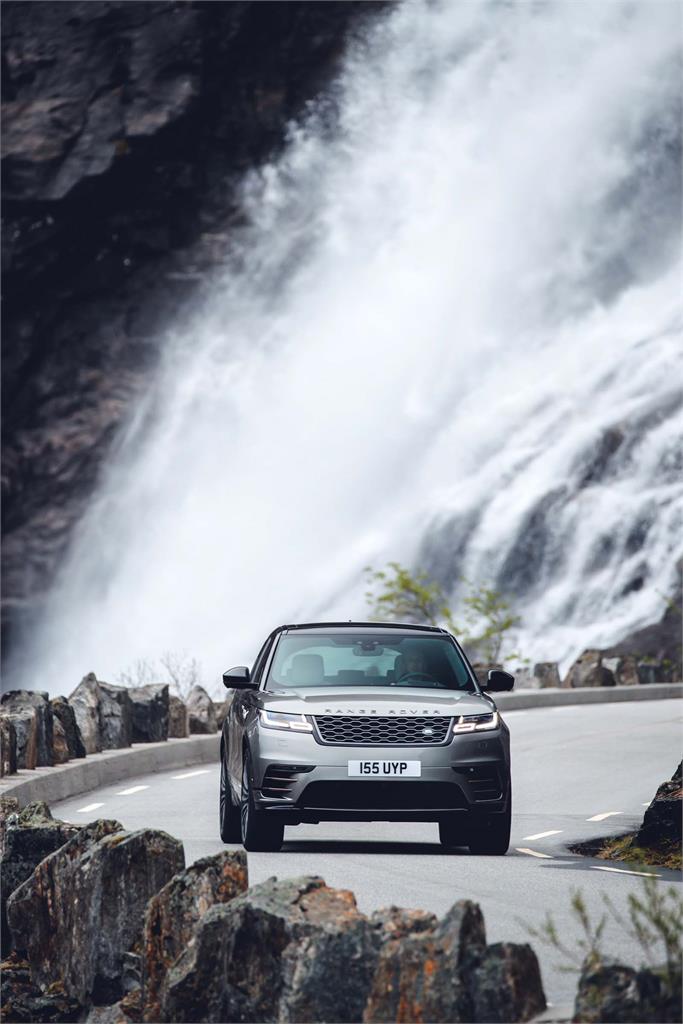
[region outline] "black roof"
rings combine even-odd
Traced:
[[[447,630],[436,626],[411,623],[383,622],[368,622],[347,620],[347,621],[288,624],[279,627],[279,631],[299,630],[313,632],[332,629],[355,632],[361,629],[368,632],[385,632],[390,629],[405,632],[416,632],[448,635]]]

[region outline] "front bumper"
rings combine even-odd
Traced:
[[[454,735],[447,744],[436,746],[332,746],[318,743],[311,734],[287,734],[256,727],[250,736],[255,804],[261,809],[282,817],[286,824],[332,820],[397,820],[436,821],[453,814],[474,811],[500,812],[506,809],[509,793],[510,767],[509,732],[502,721],[498,729],[487,732]],[[404,778],[380,781],[371,778],[349,779],[348,760],[419,760],[422,766],[420,779]]]

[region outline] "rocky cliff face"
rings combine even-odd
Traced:
[[[287,123],[334,75],[347,35],[364,18],[380,14],[383,2],[223,3],[103,0],[54,4],[3,4],[3,165],[4,179],[3,279],[4,313],[3,630],[26,623],[50,584],[73,527],[94,487],[101,464],[134,398],[143,392],[158,356],[160,330],[210,286],[212,274],[228,256],[231,234],[241,226],[236,186],[245,172],[271,154],[283,140]]]

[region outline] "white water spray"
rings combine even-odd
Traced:
[[[200,659],[210,680],[230,664],[248,661],[272,626],[316,616],[364,617],[362,566],[421,561],[456,590],[459,574],[506,587],[524,620],[521,642],[530,658],[562,659],[659,617],[682,549],[679,257],[680,6],[676,3],[413,3],[389,14],[350,52],[338,88],[338,122],[325,130],[315,116],[294,131],[284,156],[246,183],[244,202],[251,226],[235,267],[220,283],[211,306],[196,312],[190,331],[168,339],[155,389],[122,437],[29,648],[21,654],[21,684],[67,693],[89,669],[108,679],[138,658],[184,649]]]

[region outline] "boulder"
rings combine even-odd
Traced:
[[[614,686],[616,682],[614,674],[603,662],[603,653],[595,648],[586,651],[572,664],[562,686],[569,688]]]
[[[679,1024],[682,1018],[681,982],[680,971],[675,978],[668,977],[666,970],[636,969],[616,963],[606,963],[599,961],[586,961],[580,976],[575,1000],[573,1022],[585,1022],[591,1024],[602,1022],[628,1022],[632,1024],[669,1024]]]
[[[155,742],[167,740],[169,732],[169,691],[168,684],[150,684],[142,686],[129,688],[128,692],[130,697],[132,709],[132,742]]]
[[[7,924],[6,911],[7,900],[17,887],[30,877],[38,863],[63,845],[79,832],[79,827],[54,819],[46,803],[42,802],[29,803],[22,811],[8,801],[3,803],[3,816],[6,820],[0,850],[0,915],[3,957],[11,949],[11,935]]]
[[[649,685],[661,682],[667,682],[672,681],[672,666],[653,660],[638,660],[636,669],[639,682],[644,685]]]
[[[190,690],[187,700],[189,734],[211,734],[217,731],[216,717],[213,703],[206,690],[197,684]]]
[[[85,746],[86,753],[91,754],[103,750],[124,748],[130,746],[132,741],[132,705],[128,688],[99,681],[92,672],[85,676],[79,685],[69,697],[69,704],[73,707],[75,718]]]
[[[683,784],[683,762],[680,762],[671,779],[659,786],[655,796],[645,812],[642,824],[633,839],[637,846],[658,846],[664,843],[680,843],[682,836]]]
[[[458,901],[440,922],[428,915],[409,916],[403,911],[392,911],[398,918],[398,927],[392,928],[383,923],[378,960],[363,1019],[366,1023],[403,1021],[504,1022],[527,1020],[542,1011],[546,1005],[536,956],[528,945],[499,944],[487,947],[483,918],[479,906],[471,901]]]
[[[59,696],[51,699],[50,703],[52,708],[54,724],[56,730],[58,721],[60,723],[68,752],[69,759],[78,759],[86,756],[85,748],[73,707],[65,697]]]
[[[554,687],[560,687],[561,684],[558,664],[555,662],[544,662],[542,663],[536,663],[533,668],[533,676],[538,682],[539,688]]]
[[[169,738],[185,738],[188,734],[188,712],[185,703],[178,697],[174,695],[169,695],[169,715],[168,734]]]
[[[37,762],[39,718],[37,709],[29,707],[11,713],[3,711],[0,716],[4,719],[8,720],[14,733],[15,745],[15,769],[35,769]]]
[[[129,833],[116,821],[100,820],[85,826],[62,847],[40,862],[32,874],[10,897],[7,910],[10,928],[18,951],[26,951],[35,981],[42,989],[61,981],[65,993],[83,1005],[110,1005],[123,997],[124,955],[142,940],[144,916],[147,903],[185,864],[182,844],[163,832],[147,829]]]
[[[31,1024],[39,1022],[74,1022],[81,1019],[82,1007],[75,1001],[65,996],[58,985],[53,987],[46,993],[41,992],[32,982],[30,966],[27,961],[13,955],[0,964],[0,994],[2,1005],[2,1020],[8,1022],[25,1022]]]
[[[100,732],[99,715],[100,695],[98,682],[94,672],[90,672],[82,680],[67,700],[74,711],[75,720],[82,738],[86,754],[93,754],[102,750]]]
[[[47,692],[17,690],[4,693],[0,699],[2,709],[10,713],[23,713],[32,708],[36,710],[36,766],[52,766],[53,716]]]
[[[226,904],[211,907],[198,923],[194,938],[167,974],[159,1020],[179,1022],[216,1021],[268,1022],[273,1021],[361,1021],[376,958],[376,938],[370,922],[357,910],[353,893],[329,889],[319,877],[281,880],[270,879]]]
[[[66,735],[60,720],[56,719],[53,722],[53,736],[52,753],[53,765],[59,765],[69,762],[69,753]]]
[[[217,855],[197,861],[166,884],[150,901],[147,907],[144,926],[142,976],[142,995],[145,1020],[157,1022],[160,1018],[160,995],[167,972],[190,942],[198,921],[212,905],[227,903],[248,889],[248,878],[246,852],[240,851],[223,851]]]
[[[0,776],[4,776],[16,773],[17,769],[17,737],[14,724],[10,716],[6,715],[0,715]]]

